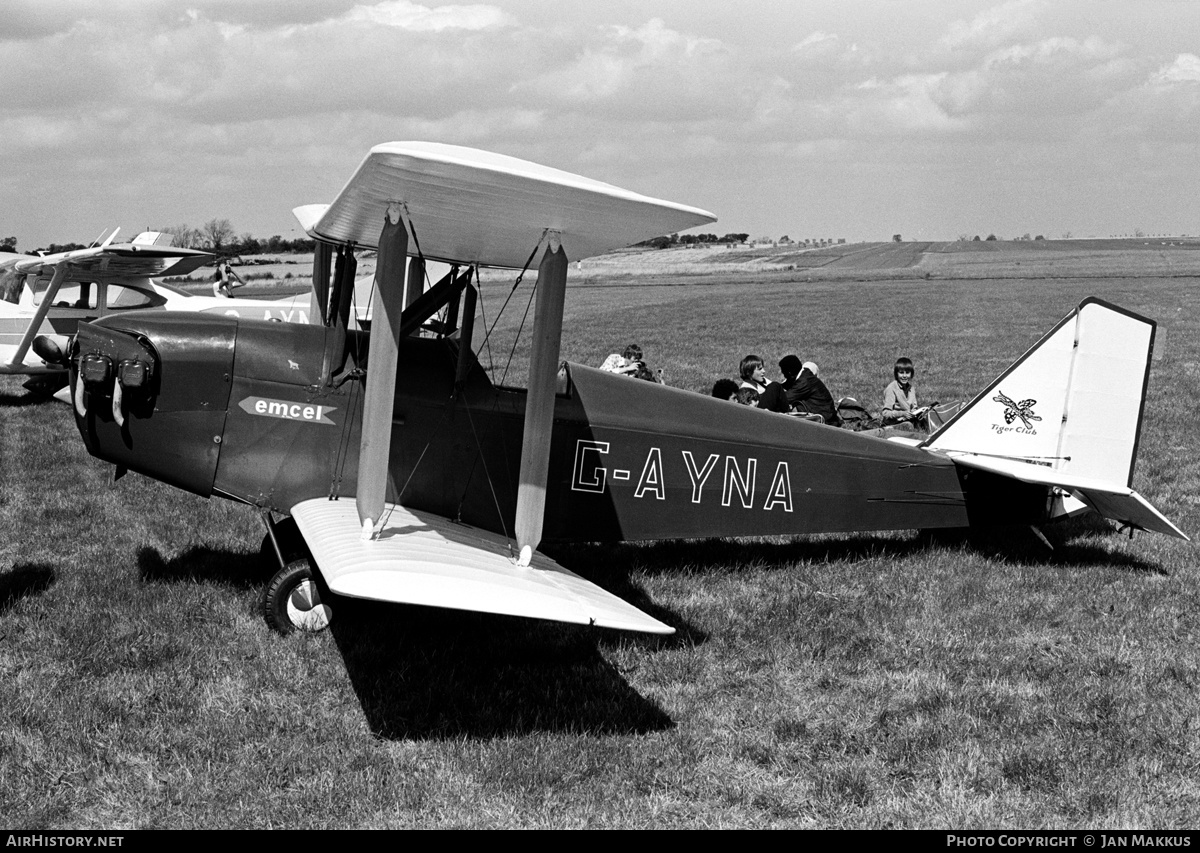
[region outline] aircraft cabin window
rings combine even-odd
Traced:
[[[99,287],[91,282],[68,282],[61,285],[54,297],[53,307],[72,308],[87,310],[93,310],[97,309]],[[34,305],[40,305],[49,285],[49,279],[39,279],[33,284],[34,296]]]
[[[159,295],[128,286],[112,285],[110,284],[107,289],[106,305],[111,310],[121,310],[150,307],[165,304],[166,300]]]

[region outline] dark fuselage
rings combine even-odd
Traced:
[[[544,536],[554,540],[656,539],[944,527],[1042,521],[1047,513],[1047,490],[960,469],[949,459],[920,449],[571,364],[562,374],[555,406]],[[366,335],[352,332],[343,339],[346,349],[330,353],[331,330],[323,327],[170,314],[110,318],[80,327],[77,355],[106,354],[113,362],[154,359],[153,382],[124,395],[124,426],[114,418],[111,385],[92,383],[77,423],[92,455],[202,495],[216,494],[284,513],[309,497],[353,497],[357,480]],[[400,348],[386,499],[505,534],[513,528],[526,392],[495,387],[471,355],[465,383],[455,388],[458,345],[451,339],[408,337]]]

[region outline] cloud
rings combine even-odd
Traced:
[[[1051,37],[1028,43],[1011,45],[991,51],[972,67],[946,73],[930,95],[946,113],[1006,132],[1023,133],[1040,132],[1046,129],[1040,120],[1048,117],[1058,122],[1066,115],[1085,113],[1104,103],[1123,90],[1137,85],[1141,71],[1137,65],[1122,57],[1122,47],[1094,36],[1086,38]],[[1020,115],[1024,130],[1012,120],[1014,115]]]
[[[953,50],[995,46],[1003,43],[1019,33],[1031,31],[1036,23],[1041,2],[1037,0],[1012,0],[979,13],[968,21],[959,20],[951,23],[940,41],[943,47]]]
[[[1200,57],[1191,53],[1183,53],[1178,55],[1170,65],[1164,66],[1153,76],[1153,82],[1165,84],[1184,83],[1200,83]]]
[[[521,98],[531,92],[566,109],[596,111],[612,116],[683,120],[704,118],[721,109],[735,106],[744,93],[740,85],[745,77],[730,66],[731,53],[720,39],[696,36],[667,27],[661,19],[652,19],[639,27],[609,26],[576,35],[584,48],[572,55],[541,54],[546,64],[532,79],[516,81],[511,92]]]
[[[514,24],[514,19],[498,7],[487,5],[447,5],[432,8],[403,0],[385,0],[372,5],[357,5],[343,17],[348,21],[363,21],[418,32],[438,32],[455,29],[472,30],[483,30]]]

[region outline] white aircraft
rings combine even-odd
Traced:
[[[194,295],[154,279],[185,275],[213,261],[212,253],[171,246],[172,235],[159,232],[143,232],[128,243],[115,243],[116,228],[91,247],[48,255],[0,254],[0,374],[66,377],[66,369],[51,351],[39,354],[33,344],[38,336],[61,348],[79,323],[119,312],[147,310],[215,313],[250,319],[308,323],[311,296],[303,294],[276,300],[242,299]]]

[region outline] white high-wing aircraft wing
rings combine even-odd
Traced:
[[[145,231],[129,243],[114,243],[115,229],[98,246],[41,256],[0,255],[0,373],[38,374],[63,371],[61,365],[47,365],[29,351],[37,334],[71,334],[79,321],[93,319],[106,313],[109,285],[116,285],[115,296],[123,285],[133,285],[169,275],[185,275],[214,259],[211,253],[162,245],[170,235]]]
[[[215,256],[209,252],[170,246],[171,235],[158,232],[143,232],[128,243],[113,243],[114,231],[96,246],[43,256],[0,254],[0,374],[40,375],[66,372],[60,364],[47,364],[32,349],[33,340],[40,335],[63,338],[74,333],[77,324],[116,312],[144,310],[173,310],[229,314],[248,319],[308,323],[309,294],[273,300],[198,296],[155,280],[168,276],[184,276],[212,262]]]

